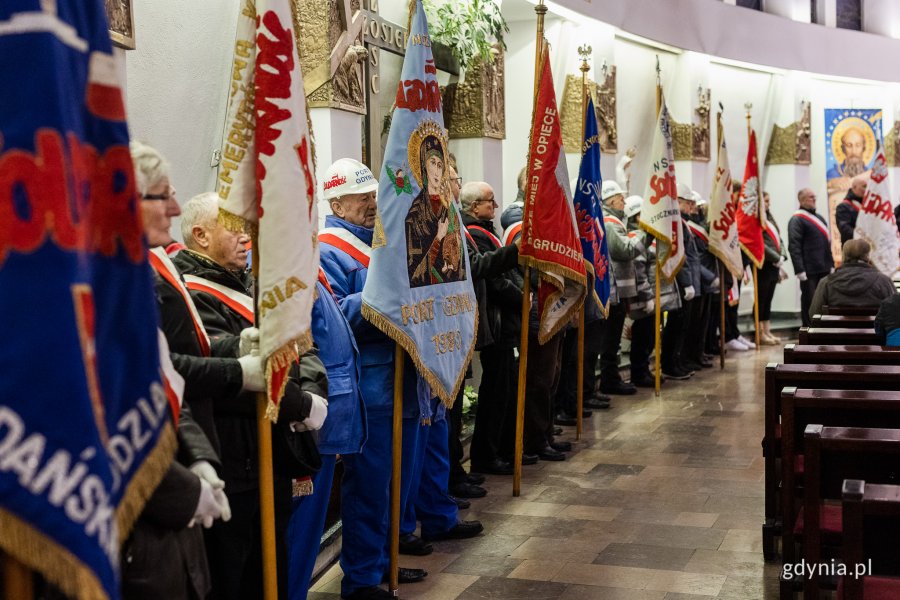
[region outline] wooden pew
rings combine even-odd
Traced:
[[[799,344],[804,345],[818,344],[833,345],[843,344],[864,345],[878,345],[882,340],[881,336],[875,334],[874,329],[858,328],[825,328],[801,327],[799,331]]]
[[[849,479],[844,481],[842,493],[842,520],[845,533],[842,548],[843,564],[853,571],[840,579],[837,593],[846,600],[862,600],[875,597],[884,598],[900,598],[900,577],[876,576],[868,572],[863,576],[856,576],[857,565],[868,568],[871,553],[867,552],[869,545],[866,536],[866,521],[870,518],[886,518],[900,522],[900,486],[871,484],[863,480]]]
[[[868,315],[852,315],[848,316],[842,315],[827,315],[817,314],[812,316],[811,321],[811,327],[818,328],[843,328],[866,329],[873,329],[875,317]]]
[[[835,306],[825,305],[822,309],[822,314],[837,315],[869,315],[873,316],[877,314],[879,307],[878,305],[841,306],[833,305]]]
[[[806,564],[812,565],[822,563],[822,542],[827,539],[833,547],[843,545],[843,533],[849,530],[842,522],[842,512],[840,506],[824,501],[841,499],[843,480],[848,479],[860,479],[877,483],[887,483],[895,480],[900,467],[900,430],[894,429],[827,427],[820,425],[809,425],[805,433],[805,475],[803,515],[804,557]],[[814,570],[804,583],[804,598],[818,598],[820,577]]]
[[[789,364],[867,364],[900,365],[900,347],[865,345],[802,345],[790,343],[784,346],[784,363]]]
[[[811,389],[858,390],[900,390],[900,366],[888,365],[791,365],[770,363],[766,366],[765,381],[765,429],[762,443],[765,478],[765,519],[762,527],[764,556],[767,561],[775,560],[775,538],[781,532],[781,521],[778,517],[778,488],[779,480],[776,463],[780,455],[781,419],[781,392],[786,386]]]

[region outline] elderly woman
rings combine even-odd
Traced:
[[[765,249],[763,266],[758,270],[758,286],[760,333],[760,343],[767,345],[778,345],[781,341],[771,333],[771,306],[777,284],[788,277],[782,266],[787,259],[786,247],[780,237],[780,231],[770,212],[770,197],[768,192],[763,192],[767,221],[763,236]]]

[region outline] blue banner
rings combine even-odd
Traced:
[[[160,373],[156,309],[130,155],[124,104],[108,33],[103,1],[97,0],[7,0],[0,4],[0,80],[6,92],[0,95],[0,321],[4,341],[0,353],[0,547],[74,598],[119,598],[119,546],[170,463],[175,444],[170,406]]]
[[[369,270],[362,296],[364,317],[396,341],[409,353],[421,375],[446,405],[451,405],[465,376],[466,367],[473,353],[477,311],[460,211],[449,190],[449,151],[447,135],[443,122],[441,98],[424,9],[418,0],[411,26],[384,158],[378,193],[378,211]]]
[[[592,297],[599,307],[603,315],[607,315],[611,289],[609,256],[600,198],[602,180],[600,168],[601,150],[593,101],[589,97],[587,108],[582,149],[582,157],[576,189],[573,200],[585,263],[593,280],[593,290]]]

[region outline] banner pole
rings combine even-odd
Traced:
[[[753,274],[754,296],[754,309],[755,331],[756,350],[760,352],[760,331],[759,310],[758,279],[757,275],[758,269],[754,263],[752,272]]]
[[[401,478],[402,446],[402,419],[404,356],[404,352],[400,344],[395,344],[394,394],[393,405],[392,436],[392,468],[391,491],[390,538],[390,579],[389,583],[390,591],[394,597],[399,597],[399,545]]]
[[[266,414],[268,400],[266,392],[259,392],[257,396],[257,411],[260,513],[261,525],[263,596],[264,600],[278,600],[278,595],[274,494],[274,473],[272,449],[271,424]],[[259,290],[258,283],[260,258],[258,239],[253,239],[252,272],[254,280],[254,289]],[[258,294],[254,294],[254,322],[259,323]]]
[[[519,368],[518,376],[517,393],[516,426],[513,489],[513,497],[520,497],[522,467],[524,422],[525,390],[527,375],[527,363],[529,339],[528,333],[530,310],[530,268],[525,265],[521,320],[522,324],[520,335]]]
[[[2,576],[0,576],[0,581],[2,585],[3,598],[12,599],[24,599],[29,600],[34,597],[33,574],[32,570],[15,558],[8,554],[0,553],[0,563],[2,563]]]
[[[583,432],[584,392],[584,372],[585,314],[584,304],[579,311],[578,322],[577,347],[577,372],[576,379],[577,391],[576,414],[576,440],[580,440]],[[587,57],[591,51],[590,46],[578,48],[582,58],[580,69],[582,76],[582,137],[584,137],[586,123],[587,99],[588,90],[587,83],[587,74],[590,68],[587,61]],[[590,295],[585,301],[589,301]]]
[[[720,299],[720,369],[724,370],[725,364],[725,291],[724,287],[725,283],[725,271],[723,262],[719,259]]]
[[[661,271],[659,259],[660,259],[660,244],[657,244],[655,291],[655,347],[654,351],[655,357],[655,396],[659,398],[661,387],[661,296],[660,285]],[[658,56],[657,55],[656,71],[657,75],[656,98],[656,112],[657,128],[662,102],[661,73]]]

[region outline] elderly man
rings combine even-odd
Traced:
[[[256,396],[243,394],[232,400],[217,402],[214,411],[214,418],[223,451],[224,477],[233,509],[232,522],[215,525],[207,534],[207,550],[210,560],[215,598],[231,599],[257,597],[261,593],[263,568],[260,544],[258,438],[256,415]],[[187,249],[180,252],[172,261],[183,275],[204,326],[212,340],[237,336],[253,325],[252,281],[246,267],[246,234],[229,231],[218,222],[218,195],[206,192],[191,199],[183,209],[181,228]],[[287,572],[285,534],[291,512],[292,478],[300,476],[286,441],[300,425],[309,430],[320,429],[327,413],[327,384],[324,366],[315,354],[307,352],[293,369],[280,404],[280,420],[273,430],[276,544],[280,585],[287,589]],[[232,348],[233,355],[242,354],[239,338]],[[252,339],[245,346],[252,346]]]
[[[625,198],[624,191],[615,180],[604,181],[601,190],[602,207],[616,295],[611,300],[600,355],[601,378],[600,391],[609,394],[633,395],[637,390],[633,384],[623,382],[619,372],[619,351],[626,313],[626,303],[637,297],[637,285],[634,268],[634,260],[642,253],[643,245],[640,237],[629,237],[625,223]]]
[[[502,448],[502,430],[515,422],[515,379],[516,363],[514,349],[518,343],[515,331],[508,331],[502,322],[511,314],[521,310],[522,290],[517,280],[504,273],[485,280],[484,306],[480,314],[478,346],[482,368],[482,377],[478,395],[479,401],[470,454],[473,471],[497,474],[512,474],[512,465],[502,458],[508,449]],[[501,250],[502,246],[494,227],[493,219],[498,206],[491,186],[484,182],[468,182],[462,188],[460,196],[464,224],[475,243],[478,257]]]
[[[867,240],[855,239],[844,243],[842,247],[842,265],[832,273],[826,276],[819,282],[809,310],[809,317],[821,313],[823,306],[828,305],[836,306],[857,305],[880,305],[882,301],[893,296],[895,292],[894,286],[890,278],[872,265],[869,259],[871,248]]]
[[[853,239],[857,219],[867,187],[867,182],[865,178],[861,177],[857,177],[852,180],[851,186],[845,197],[838,205],[835,210],[835,217],[841,240],[842,245],[847,241]]]
[[[393,383],[395,343],[361,316],[362,292],[367,276],[376,216],[376,193],[378,184],[368,167],[355,160],[346,158],[337,161],[329,167],[324,184],[325,194],[333,213],[325,218],[325,228],[319,232],[321,263],[327,279],[354,334],[360,353],[360,390],[367,413],[368,437],[364,450],[345,463],[345,468],[359,473],[351,479],[359,484],[346,492],[357,498],[352,509],[358,512],[360,526],[353,530],[344,530],[342,564],[344,572],[341,588],[342,597],[356,599],[392,598],[390,593],[378,587],[387,572],[389,563],[388,548],[389,493],[391,472]],[[416,467],[422,465],[427,437],[422,419],[431,417],[432,398],[420,398],[412,363],[407,359],[404,386],[403,474],[401,478],[401,509],[407,522],[409,517],[405,510],[412,488],[418,488],[414,479]],[[428,554],[430,547],[407,531],[400,544],[409,553]],[[400,582],[412,582],[422,580],[428,574],[422,569],[400,569]],[[468,526],[463,523],[463,533],[480,532],[481,524]]]
[[[800,282],[801,294],[801,318],[803,326],[810,326],[810,308],[813,296],[821,279],[830,273],[835,268],[831,252],[831,244],[829,228],[824,218],[816,212],[816,196],[810,188],[802,188],[797,195],[800,207],[791,218],[788,225],[788,240],[789,252],[796,275]]]

